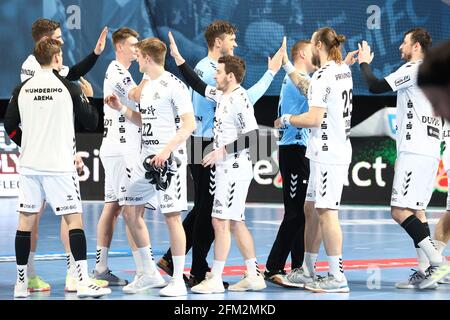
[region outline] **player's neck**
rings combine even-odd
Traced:
[[[240,86],[240,84],[236,83],[232,83],[234,84],[230,84],[223,92],[224,95],[227,95],[234,91],[236,88]]]
[[[411,62],[415,62],[421,60],[423,60],[424,56],[424,54],[422,53],[416,53],[418,54],[413,54],[410,60],[408,61]]]
[[[302,73],[307,74],[309,73],[305,64],[301,61],[298,61],[294,62],[294,67],[295,67],[297,71]]]
[[[212,50],[208,50],[208,58],[209,58],[214,61],[218,61],[221,56],[222,58],[222,55],[219,50],[213,49]]]
[[[165,71],[164,67],[163,66],[159,66],[155,65],[156,66],[150,66],[148,70],[145,72],[150,78],[152,80],[158,79]]]
[[[122,56],[118,53],[116,53],[116,60],[121,64],[127,69],[129,69],[131,65],[131,63],[133,62],[129,61]]]

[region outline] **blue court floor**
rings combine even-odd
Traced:
[[[440,285],[438,289],[421,291],[395,289],[395,282],[407,279],[411,269],[416,265],[414,245],[403,229],[391,220],[388,207],[367,207],[345,206],[340,213],[341,223],[344,235],[343,257],[346,265],[346,274],[351,291],[347,294],[319,294],[297,289],[285,289],[269,283],[267,288],[261,292],[247,293],[227,292],[223,294],[207,295],[190,294],[177,300],[328,300],[450,300],[450,285]],[[64,249],[59,239],[60,220],[48,207],[40,223],[40,237],[38,243],[36,269],[38,274],[53,286],[50,293],[34,293],[27,299],[36,300],[77,300],[76,294],[64,293],[65,267]],[[14,251],[14,241],[17,224],[16,199],[0,199],[1,214],[0,235],[0,300],[13,300],[13,287],[16,275]],[[265,205],[249,204],[246,213],[247,223],[254,237],[258,262],[264,265],[267,258],[283,215],[283,208],[278,205]],[[120,217],[113,239],[109,261],[110,269],[119,276],[131,280],[134,276],[134,263],[127,243],[124,225],[124,220]],[[103,207],[103,202],[84,202],[84,222],[87,239],[90,271],[94,267],[96,244],[96,225]],[[156,259],[160,258],[169,245],[168,233],[162,215],[152,211],[146,211],[146,218]],[[241,278],[237,271],[245,264],[234,242],[225,268],[230,275],[223,279],[233,284]],[[145,300],[171,299],[158,297],[158,289],[150,290],[144,294],[134,295],[123,295],[120,287],[112,287],[112,294],[100,299]],[[441,213],[441,209],[435,208],[427,213],[432,233]],[[322,273],[326,270],[323,265],[326,257],[322,247],[317,265]],[[188,254],[186,268],[190,268],[190,254]],[[212,249],[208,261],[212,264]],[[450,251],[447,247],[445,254],[449,257]]]

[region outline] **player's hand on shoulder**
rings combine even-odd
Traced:
[[[80,77],[80,86],[83,93],[88,97],[93,97],[93,90],[92,86],[87,80],[82,77]]]

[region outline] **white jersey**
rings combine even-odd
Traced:
[[[424,155],[440,159],[440,147],[442,123],[440,118],[433,116],[432,106],[421,90],[417,85],[417,75],[421,60],[414,62],[409,62],[403,65],[396,71],[385,78],[394,92],[397,92],[397,131],[396,135],[397,153],[402,152],[407,152]]]
[[[248,97],[246,90],[240,86],[235,89],[230,93],[225,95],[214,87],[208,85],[206,89],[205,96],[209,99],[213,100],[217,102],[214,123],[214,150],[231,143],[239,138],[240,135],[247,133],[258,128],[258,124],[254,115],[254,108]],[[225,160],[226,161],[230,160],[234,161],[237,156],[249,162],[248,149],[240,151],[238,155],[229,154]]]
[[[41,71],[42,69],[39,63],[36,59],[34,55],[29,55],[27,59],[23,62],[21,69],[21,82],[23,82],[34,76],[37,72]],[[68,75],[69,71],[69,67],[65,66],[62,66],[62,68],[59,72],[59,73],[62,77],[66,77]]]
[[[348,164],[351,162],[352,150],[349,138],[351,124],[352,104],[352,94],[353,86],[352,75],[348,65],[344,63],[338,64],[334,61],[330,61],[317,71],[313,75],[308,92],[308,103],[309,107],[318,107],[326,109],[321,125],[317,128],[311,128],[311,132],[307,148],[306,155],[310,160],[322,163],[331,164]]]
[[[142,119],[142,153],[148,155],[160,153],[164,148],[175,136],[177,131],[181,125],[180,116],[187,113],[194,113],[189,91],[185,84],[175,76],[169,72],[165,71],[161,76],[154,80],[150,80],[144,87],[141,93],[140,106],[140,111]],[[184,142],[177,150],[186,150],[186,145]]]
[[[450,170],[450,123],[446,121],[444,122],[442,139],[445,143],[445,148],[442,157],[443,164],[446,171]]]
[[[105,104],[103,108],[104,112],[104,131],[102,144],[100,150],[101,156],[115,156],[133,154],[139,154],[141,142],[140,128],[127,119],[117,111]],[[103,85],[103,91],[105,97],[114,93],[118,96],[122,104],[135,111],[137,110],[136,102],[128,98],[129,92],[137,86],[128,70],[117,60],[113,60],[109,65],[106,73]]]

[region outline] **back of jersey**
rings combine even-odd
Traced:
[[[352,96],[353,86],[352,75],[348,65],[344,63],[338,64],[334,61],[330,61],[320,69],[315,72],[311,81],[308,93],[308,103],[310,108],[317,107],[326,109],[321,125],[317,128],[312,128],[307,149],[306,156],[313,161],[330,164],[338,164],[345,165],[351,162],[352,151],[349,138],[351,121],[352,107]]]
[[[73,103],[71,95],[64,83],[49,69],[39,72],[22,86],[18,98],[18,103],[22,127],[22,151],[20,157],[20,167],[41,171],[64,172],[71,172],[74,170],[73,159],[75,152],[75,139],[74,126]]]

